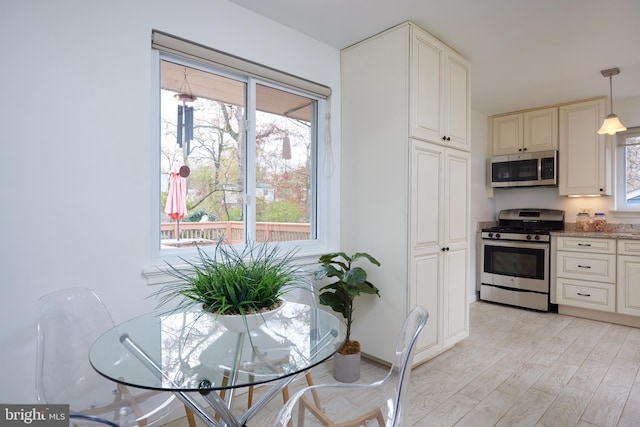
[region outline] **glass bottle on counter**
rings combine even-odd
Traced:
[[[591,231],[591,222],[589,216],[589,214],[585,212],[580,212],[582,213],[578,213],[576,220],[576,231],[583,232],[587,232]]]
[[[602,232],[605,231],[607,220],[606,222],[606,217],[605,213],[595,213],[595,216],[593,220],[593,227],[594,231],[598,232]]]

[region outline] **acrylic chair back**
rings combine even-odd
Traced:
[[[37,301],[38,316],[36,386],[37,398],[39,402],[53,404],[70,404],[70,412],[123,426],[143,424],[148,425],[166,415],[170,410],[170,404],[174,397],[170,394],[153,392],[118,385],[100,375],[91,367],[88,356],[91,345],[102,334],[115,325],[111,316],[99,297],[91,290],[84,288],[71,288],[58,291],[43,296]],[[74,418],[74,424],[81,424],[82,418]]]
[[[293,426],[297,427],[318,425],[327,426],[350,426],[373,425],[375,421],[379,427],[396,427],[403,426],[406,420],[406,399],[409,387],[416,342],[429,317],[428,313],[424,307],[418,306],[411,311],[403,323],[397,339],[393,363],[385,378],[369,384],[351,383],[321,384],[305,388],[296,393],[282,409],[274,422],[273,427]],[[317,393],[313,400],[311,392]]]
[[[411,374],[416,343],[419,335],[426,324],[429,316],[425,308],[421,306],[416,306],[410,313],[403,324],[396,345],[395,360],[390,372],[391,375],[397,375],[397,389],[395,395],[395,409],[391,417],[391,423],[387,422],[387,425],[395,426],[399,426],[403,425],[406,418],[406,396],[410,384],[409,379]]]

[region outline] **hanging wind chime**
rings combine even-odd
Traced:
[[[193,95],[187,78],[187,72],[185,67],[184,74],[184,79],[179,90],[180,92],[174,95],[177,100],[182,102],[182,105],[178,105],[177,130],[177,143],[183,150],[186,158],[190,153],[190,143],[193,138],[193,107],[187,106],[187,102],[193,102],[198,98]]]
[[[289,134],[286,122],[285,123],[285,134],[282,140],[282,158],[284,161],[284,169],[283,177],[286,181],[289,179],[288,164],[287,160],[291,160],[291,147]],[[286,112],[285,117],[286,119]]]

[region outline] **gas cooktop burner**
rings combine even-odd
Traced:
[[[562,230],[564,227],[564,212],[559,210],[539,209],[511,209],[499,211],[498,223],[496,226],[482,229],[482,239],[505,240],[520,240],[544,242],[549,242],[550,238],[550,232],[553,230]]]

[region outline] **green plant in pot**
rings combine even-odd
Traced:
[[[321,280],[326,278],[335,279],[332,283],[322,286],[319,290],[319,303],[328,306],[343,316],[346,322],[346,337],[345,342],[334,359],[334,376],[337,380],[345,382],[352,382],[359,380],[360,364],[360,342],[351,339],[351,329],[354,319],[354,299],[361,294],[374,294],[380,297],[379,289],[367,280],[367,273],[363,267],[354,265],[359,259],[364,259],[376,266],[380,266],[380,262],[367,253],[359,252],[349,257],[344,251],[322,255],[319,259],[320,265],[313,275],[316,280]],[[347,367],[341,365],[341,363],[348,363],[352,365]],[[340,356],[355,356],[346,358]]]
[[[175,299],[181,298],[175,309],[190,309],[196,306],[201,306],[204,312],[211,312],[219,316],[238,316],[246,329],[251,329],[248,318],[255,315],[262,318],[270,311],[277,309],[283,302],[282,297],[291,290],[297,288],[309,290],[304,284],[307,279],[303,271],[295,264],[294,259],[297,249],[282,251],[277,244],[257,243],[250,242],[240,250],[234,246],[225,244],[222,239],[217,242],[213,255],[209,255],[204,249],[198,247],[198,261],[191,261],[179,258],[187,264],[179,268],[168,263],[169,268],[166,272],[177,278],[179,282],[165,286],[155,294],[160,307]]]

